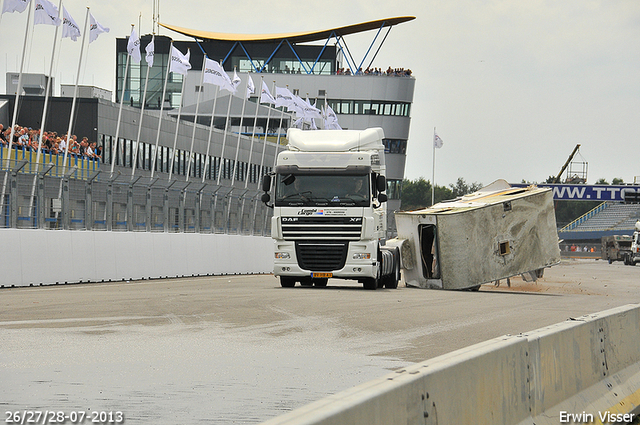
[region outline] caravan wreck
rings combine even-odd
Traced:
[[[386,242],[388,246],[396,246],[400,249],[402,273],[407,286],[446,289],[477,289],[482,284],[522,274],[534,280],[542,276],[543,269],[559,263],[560,256],[554,208],[551,190],[534,186],[523,188],[513,188],[505,180],[499,180],[473,193],[450,201],[441,202],[426,209],[395,213],[398,234],[397,238]]]

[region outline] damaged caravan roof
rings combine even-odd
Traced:
[[[550,190],[532,185],[526,188],[516,187],[518,188],[511,187],[504,179],[499,179],[487,186],[475,192],[451,200],[443,201],[428,208],[412,211],[402,212],[409,214],[448,214],[461,212],[483,207],[490,205],[497,204],[528,196],[534,193]]]

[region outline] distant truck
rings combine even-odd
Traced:
[[[640,262],[640,220],[635,223],[635,231],[632,236],[631,247],[630,251],[625,254],[624,260],[624,264],[636,266],[635,265]]]
[[[627,257],[631,254],[632,237],[629,235],[611,235],[601,237],[601,258],[608,261],[609,264],[615,261],[625,261],[625,265],[628,261]]]

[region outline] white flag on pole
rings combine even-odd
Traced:
[[[186,55],[184,55],[174,46],[172,46],[172,55],[170,68],[170,72],[176,72],[186,76],[189,69],[191,69],[191,65],[189,61],[190,55],[190,50],[188,50]]]
[[[110,29],[102,26],[101,24],[96,21],[94,17],[90,13],[90,22],[89,43],[90,43],[96,40],[99,35],[99,34],[103,33],[111,31],[110,30]]]
[[[434,147],[436,148],[440,148],[443,146],[443,142],[441,138],[435,133],[434,134]]]
[[[146,53],[145,59],[147,63],[149,68],[153,68],[154,58],[154,38],[153,36],[151,42],[147,45],[145,49]]]
[[[305,99],[303,107],[304,109],[303,115],[304,113],[304,118],[313,120],[315,118],[322,119],[322,114],[320,110],[314,106],[310,104],[308,97]]]
[[[133,61],[137,63],[141,62],[140,40],[134,28],[132,31],[128,41],[127,48],[129,55],[131,55]]]
[[[250,95],[254,93],[255,93],[255,86],[252,79],[249,74],[247,74],[248,80],[247,85],[247,89],[246,98],[249,99]]]
[[[2,15],[6,12],[11,13],[16,12],[20,13],[24,12],[29,4],[30,0],[4,0],[2,11]]]
[[[34,25],[42,24],[59,26],[62,22],[59,17],[59,12],[58,8],[54,4],[47,0],[36,0],[35,6],[34,19]]]
[[[236,71],[234,68],[234,76],[231,82],[234,90],[234,94],[237,90],[237,88],[241,82],[241,80],[239,76],[238,76]]]
[[[332,108],[328,105],[327,104],[326,109],[325,129],[338,130],[342,130],[341,126],[339,125],[337,117],[335,113]]]
[[[62,34],[62,38],[66,38],[66,37],[70,38],[74,41],[77,41],[77,38],[81,36],[81,31],[79,27],[75,21],[67,11],[63,5],[63,21]]]
[[[276,99],[275,107],[279,107],[284,106],[289,107],[293,101],[293,94],[285,87],[276,87],[276,92],[275,101]]]
[[[291,104],[286,108],[289,112],[293,111],[294,112],[299,116],[305,116],[305,109],[307,105],[306,105],[305,101],[298,96],[297,95],[293,95]]]
[[[230,92],[235,92],[230,78],[220,63],[205,57],[205,68],[204,73],[203,82],[207,84],[217,85],[217,86]]]
[[[276,104],[276,101],[269,91],[268,87],[264,81],[263,80],[262,85],[260,103],[263,103]]]

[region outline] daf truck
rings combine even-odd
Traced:
[[[274,242],[274,272],[283,287],[293,287],[298,283],[304,286],[326,286],[329,278],[358,280],[366,289],[397,288],[400,276],[400,253],[397,247],[383,246],[387,228],[386,205],[387,201],[383,138],[384,134],[382,128],[372,128],[360,131],[352,130],[324,130],[308,131],[292,128],[287,131],[288,149],[278,154],[274,171],[264,176],[262,201],[273,210],[271,231]]]

